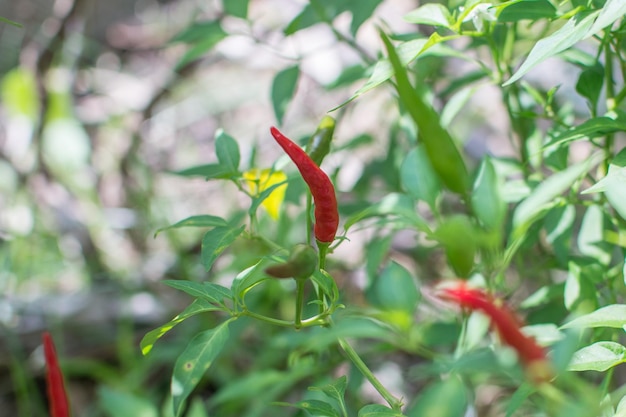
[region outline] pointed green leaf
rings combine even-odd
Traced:
[[[590,328],[601,327],[622,328],[626,323],[626,304],[613,304],[601,308],[591,313],[579,317],[565,324],[560,328]]]
[[[626,3],[622,0],[607,0],[603,6],[598,17],[594,23],[587,36],[588,37],[592,36],[611,25],[619,19],[623,19],[626,14]]]
[[[550,143],[546,144],[544,148],[548,148],[563,145],[572,141],[585,138],[593,138],[603,136],[607,134],[622,131],[626,131],[626,121],[619,119],[615,119],[604,116],[602,117],[592,118],[571,129],[561,133],[554,137]]]
[[[360,409],[358,413],[358,417],[406,417],[401,412],[395,411],[390,408],[380,404],[368,404]]]
[[[375,204],[349,217],[343,227],[347,230],[360,221],[373,217],[396,216],[406,221],[417,229],[429,233],[430,230],[425,220],[420,217],[416,210],[415,202],[412,198],[405,194],[397,193],[391,193]]]
[[[549,36],[540,40],[533,48],[527,58],[521,66],[509,80],[504,83],[504,86],[510,85],[519,79],[536,66],[545,60],[569,48],[580,41],[592,35],[589,32],[595,20],[600,12],[596,11],[591,13],[579,13],[574,16],[561,28]]]
[[[375,10],[382,1],[383,0],[359,0],[355,1],[353,0],[346,3],[347,9],[352,13],[352,19],[350,27],[350,31],[353,37],[355,36],[361,26],[365,21],[373,16]]]
[[[456,215],[444,220],[434,232],[432,238],[440,242],[446,251],[446,255],[450,264],[457,275],[462,278],[468,277],[474,266],[474,259],[477,248],[477,233],[469,218],[463,215]]]
[[[513,215],[513,236],[516,238],[522,235],[529,226],[544,212],[556,203],[555,199],[560,195],[567,190],[596,163],[597,156],[572,166],[565,170],[554,174],[543,181],[532,191],[530,195],[519,204],[516,208]]]
[[[466,194],[469,178],[463,159],[449,133],[441,126],[438,115],[423,99],[415,90],[409,81],[407,73],[400,60],[396,51],[385,34],[381,33],[382,38],[395,74],[396,82],[396,89],[402,102],[418,127],[420,139],[424,145],[432,165],[444,185],[452,191],[459,194]]]
[[[209,179],[226,179],[232,177],[238,173],[232,171],[226,166],[219,164],[206,164],[192,167],[178,171],[171,172],[174,174],[182,176],[199,176],[204,177],[208,180]]]
[[[23,28],[23,25],[19,23],[15,22],[4,17],[0,16],[0,22],[6,23],[16,27],[19,28]]]
[[[420,144],[408,153],[401,166],[400,173],[401,181],[403,186],[414,198],[424,201],[429,204],[431,210],[435,211],[437,199],[441,192],[441,186],[438,178],[428,158],[424,145]]]
[[[585,347],[575,352],[568,366],[568,371],[586,371],[591,370],[601,372],[605,371],[619,364],[626,362],[626,348],[618,343],[607,341],[601,341]]]
[[[178,358],[175,364],[171,384],[171,392],[173,400],[174,414],[176,417],[180,416],[183,410],[183,406],[186,399],[199,382],[226,343],[229,337],[229,330],[228,328],[230,321],[227,321],[212,329],[200,333],[193,338],[184,351]]]
[[[210,270],[214,262],[221,253],[233,243],[238,236],[242,233],[245,228],[245,224],[236,228],[228,226],[217,227],[207,232],[204,236],[202,240],[201,257],[201,261],[206,271]]]
[[[318,391],[322,392],[332,399],[336,400],[339,404],[343,404],[345,406],[344,402],[344,398],[345,392],[347,385],[347,380],[346,376],[341,376],[333,382],[324,386],[320,387],[309,387],[309,390],[314,391]]]
[[[196,299],[182,312],[175,317],[170,321],[155,329],[147,333],[142,339],[140,343],[140,347],[143,355],[147,355],[152,349],[156,341],[178,324],[190,317],[200,313],[223,310],[204,299]]]
[[[448,8],[442,4],[436,3],[427,3],[423,5],[405,15],[403,19],[411,23],[446,27],[448,27],[455,22]]]
[[[510,417],[514,416],[516,411],[517,411],[530,395],[536,392],[536,388],[528,383],[524,383],[514,392],[509,401],[506,408],[506,417]]]
[[[485,157],[482,162],[479,168],[475,179],[471,196],[471,203],[474,214],[484,227],[490,230],[499,230],[503,223],[506,212],[506,205],[500,193],[500,181],[498,176],[489,157]]]
[[[551,19],[556,17],[556,8],[547,0],[512,0],[497,6],[496,9],[498,10],[497,17],[498,22],[516,22],[522,20],[531,20],[535,21],[544,18]]]
[[[310,400],[301,401],[294,404],[284,403],[277,403],[280,405],[290,406],[299,408],[308,412],[312,415],[318,417],[339,417],[341,416],[340,412],[333,407],[328,403],[318,400],[312,399],[308,399]]]
[[[272,84],[271,93],[271,98],[276,118],[279,124],[282,124],[283,117],[295,93],[300,71],[297,65],[285,69],[276,74]]]
[[[216,45],[220,41],[228,35],[222,28],[218,21],[211,21],[209,22],[198,22],[193,24],[175,36],[171,42],[181,42],[190,44],[191,48],[186,52],[176,65],[176,69],[179,69],[194,61],[202,56]]]
[[[202,298],[214,304],[220,305],[224,305],[224,300],[232,300],[232,293],[228,288],[211,282],[198,282],[179,280],[165,280],[161,282],[171,287],[177,289],[197,298]]]
[[[217,216],[209,215],[198,215],[189,217],[174,224],[163,228],[158,229],[155,233],[155,237],[161,232],[165,230],[176,228],[189,227],[213,227],[226,226],[228,223],[222,218]]]
[[[614,158],[611,162],[607,175],[591,187],[582,193],[604,192],[610,204],[624,220],[626,217],[626,148],[623,148]]]
[[[597,205],[591,205],[586,209],[578,235],[578,248],[582,254],[594,259],[604,266],[608,266],[612,256],[612,246],[607,243],[604,238],[604,233],[607,220],[604,212],[601,206]]]
[[[216,135],[215,147],[218,160],[221,166],[225,166],[230,172],[238,172],[238,169],[240,161],[240,155],[238,143],[221,129],[219,129]]]

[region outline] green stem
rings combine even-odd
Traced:
[[[363,361],[357,353],[345,339],[339,338],[338,340],[339,344],[348,357],[356,367],[366,378],[385,400],[394,411],[400,411],[403,404],[401,400],[398,399],[389,392],[376,377]]]
[[[317,241],[319,253],[318,251],[319,261],[319,270],[325,270],[326,257],[329,247],[330,243],[324,243]],[[320,314],[324,311],[325,305],[325,298],[323,293],[322,288],[318,288],[319,310]]]
[[[295,318],[295,328],[299,330],[302,326],[302,313],[304,301],[304,286],[307,280],[301,279],[296,279],[297,291],[296,295]]]
[[[610,37],[610,30],[607,30],[604,42],[605,68],[605,72],[604,76],[606,88],[606,103],[608,111],[614,110],[616,106],[615,94],[615,90],[613,82],[613,54],[611,48],[611,44],[608,38]],[[608,171],[609,165],[613,155],[614,137],[613,132],[606,135],[604,146],[604,176]]]

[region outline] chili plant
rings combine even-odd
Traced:
[[[249,197],[249,208],[228,218],[200,214],[173,225],[209,228],[202,240],[201,262],[207,271],[215,271],[215,262],[228,247],[235,258],[253,246],[256,250],[224,282],[165,281],[167,285],[187,293],[196,299],[180,315],[146,335],[141,344],[144,355],[151,351],[156,340],[188,317],[211,311],[220,323],[194,337],[174,365],[171,387],[175,415],[183,414],[186,400],[227,345],[254,319],[267,333],[282,328],[258,353],[283,348],[285,362],[270,361],[278,368],[229,382],[207,404],[225,414],[230,400],[245,399],[250,407],[230,404],[238,412],[245,407],[245,415],[261,415],[267,407],[292,406],[314,415],[441,416],[492,415],[623,416],[626,389],[614,369],[626,360],[626,348],[619,342],[626,319],[624,299],[624,260],[626,204],[624,131],[626,3],[620,0],[580,1],[519,0],[493,3],[474,0],[425,3],[403,17],[417,28],[410,34],[380,29],[381,58],[373,61],[354,38],[361,23],[358,7],[375,8],[381,2],[310,1],[284,31],[288,36],[318,23],[330,27],[335,36],[362,56],[364,71],[346,70],[346,79],[367,81],[335,109],[339,126],[353,104],[368,99],[367,91],[389,85],[399,114],[389,128],[387,155],[371,163],[352,189],[335,192],[333,178],[319,166],[328,152],[341,152],[331,141],[335,122],[323,121],[306,151],[272,127],[271,134],[299,169],[299,176],[284,172],[280,161],[261,171],[253,163],[242,173],[239,143],[221,130],[214,141],[218,163],[190,168],[179,173],[229,181]],[[478,117],[474,96],[484,87],[497,94],[507,130],[499,140],[511,148],[508,155],[475,152],[467,142]],[[359,302],[337,286],[341,260],[332,257],[357,228],[371,231],[364,258],[364,298]],[[277,119],[281,124],[299,79],[298,64],[277,73],[271,94]],[[410,359],[393,390],[368,367],[369,360],[389,352]],[[578,79],[570,85],[543,86],[538,82],[550,59],[577,71]],[[282,403],[291,386],[316,382],[302,400]],[[294,303],[292,310],[273,310],[271,287]],[[350,37],[335,27],[336,18],[346,11],[353,15]],[[401,231],[417,238],[403,254],[392,244]],[[486,404],[479,391],[485,385],[498,386],[497,401]],[[364,379],[380,396],[367,401],[358,393]],[[271,198],[274,202],[273,224],[258,209]],[[300,207],[297,214],[285,208],[282,200],[286,186],[290,204]],[[435,289],[436,283],[451,277],[464,283]],[[583,110],[570,105],[573,100],[584,100]],[[317,251],[312,245],[311,228],[317,241]],[[490,323],[497,332],[487,338]],[[382,194],[374,203],[372,189]],[[448,308],[450,300],[463,309]],[[340,365],[350,360],[350,372]],[[448,73],[462,63],[464,70]],[[517,315],[526,315],[526,327]],[[258,403],[261,392],[268,401]],[[335,236],[340,222],[344,231]]]

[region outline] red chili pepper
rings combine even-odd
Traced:
[[[50,417],[70,417],[68,400],[64,385],[62,372],[59,365],[55,348],[53,341],[49,333],[45,332],[43,335],[43,340],[45,361],[47,366],[46,379],[47,391],[49,403]]]
[[[306,152],[274,127],[271,127],[270,132],[274,138],[296,165],[302,176],[302,177],[309,187],[315,206],[314,212],[315,216],[314,234],[317,240],[322,243],[330,244],[334,239],[338,226],[339,220],[335,190],[331,181],[327,175],[320,169]]]
[[[516,350],[521,361],[527,366],[539,363],[547,363],[547,359],[545,350],[537,344],[534,338],[525,335],[521,332],[520,327],[521,323],[509,309],[504,306],[497,305],[493,297],[487,294],[483,290],[469,288],[464,282],[460,282],[456,287],[444,288],[441,293],[442,298],[456,302],[462,307],[468,308],[472,310],[480,310],[488,316],[504,342]],[[546,376],[545,372],[541,379]]]

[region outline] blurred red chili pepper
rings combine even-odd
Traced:
[[[51,335],[45,331],[43,335],[44,355],[47,368],[46,377],[46,381],[49,404],[50,417],[70,417],[68,400],[64,385],[63,375],[59,365],[55,348]]]
[[[274,138],[296,165],[302,176],[302,177],[309,187],[315,206],[315,221],[314,230],[316,239],[320,242],[326,244],[330,244],[334,239],[337,230],[339,219],[336,196],[334,187],[328,176],[320,169],[306,152],[274,127],[271,127],[270,132]]]
[[[457,286],[442,289],[441,298],[455,302],[462,307],[481,311],[487,315],[503,341],[508,345],[515,349],[521,361],[533,373],[533,377],[538,380],[544,380],[549,379],[548,363],[545,350],[537,344],[534,338],[524,335],[520,329],[520,322],[510,310],[503,305],[498,305],[492,297],[480,289],[469,288],[465,282],[460,282]]]

